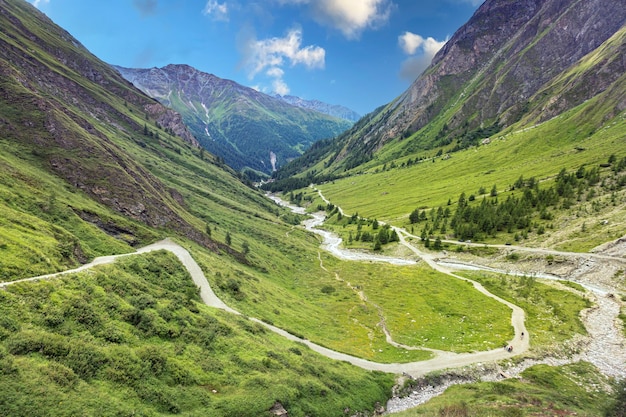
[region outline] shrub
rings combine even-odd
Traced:
[[[103,366],[107,363],[107,359],[102,349],[93,345],[81,342],[73,341],[69,353],[63,362],[84,379],[90,379],[94,377]]]
[[[336,291],[334,287],[329,285],[325,285],[327,286],[322,287],[321,292],[328,295],[332,294]]]
[[[70,344],[66,337],[46,332],[29,330],[20,332],[8,339],[7,344],[9,352],[15,355],[25,355],[37,352],[47,357],[58,358],[67,356],[70,350]]]

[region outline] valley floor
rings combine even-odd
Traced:
[[[565,260],[557,265],[551,265],[543,271],[537,271],[538,263],[524,262],[515,265],[521,272],[537,274],[543,272],[559,276],[584,285],[592,290],[589,294],[596,306],[584,312],[583,321],[590,336],[580,341],[580,353],[566,358],[548,355],[539,359],[529,357],[507,368],[491,365],[484,368],[483,376],[485,380],[514,376],[526,368],[539,363],[560,364],[575,362],[581,360],[591,362],[605,374],[619,379],[626,378],[626,341],[617,319],[621,306],[620,298],[613,295],[619,290],[610,277],[626,269],[626,260],[622,257],[626,251],[626,244],[620,241],[608,246],[610,253],[583,254],[549,251]],[[447,256],[445,260],[440,258],[440,254],[422,251],[408,240],[416,238],[402,229],[397,229],[402,244],[409,248],[415,255],[435,269],[460,279],[469,281],[484,294],[508,305],[512,310],[512,322],[516,336],[512,342],[513,352],[502,349],[480,352],[458,354],[435,350],[436,357],[426,361],[398,364],[384,364],[372,362],[328,349],[292,335],[283,330],[256,319],[251,319],[285,337],[306,344],[313,350],[332,359],[347,361],[361,368],[418,377],[436,370],[464,367],[477,364],[479,368],[486,364],[524,354],[529,349],[530,341],[524,322],[524,310],[490,293],[479,284],[453,272],[454,265],[461,269],[464,263],[478,269],[482,268],[494,270],[510,271],[510,265],[499,259]],[[207,305],[236,314],[240,314],[220,300],[212,290],[203,272],[187,250],[167,239],[138,250],[136,254],[165,249],[175,254],[188,270],[200,290],[201,298]],[[393,398],[388,405],[389,411],[397,411],[412,407],[443,391],[448,384],[437,387],[429,387],[406,398]],[[0,288],[19,282],[47,279],[66,273],[82,271],[95,266],[113,262],[119,257],[127,255],[101,257],[75,270],[17,281],[1,283]],[[360,259],[394,262],[401,260],[375,258],[360,252]],[[339,248],[340,240],[331,252],[337,256],[350,252]],[[519,247],[505,247],[505,251],[511,250],[536,252],[536,250]],[[320,233],[313,223],[309,223],[307,229]],[[388,332],[388,342],[394,343]],[[456,382],[464,382],[461,377]],[[323,221],[323,215],[317,222]]]

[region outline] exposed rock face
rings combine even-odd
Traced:
[[[369,126],[358,139],[367,150],[379,149],[388,139],[416,132],[438,117],[443,117],[446,125],[439,137],[453,137],[480,127],[495,125],[503,127],[518,121],[527,114],[529,103],[538,99],[535,95],[571,66],[603,44],[623,26],[626,20],[626,8],[622,2],[611,0],[487,0],[464,26],[460,28],[435,57],[430,67],[413,83],[409,89],[385,109],[380,121]],[[624,73],[623,42],[620,57],[604,66],[602,76],[589,72],[587,82],[579,83],[575,94],[562,94],[557,101],[546,107],[546,112],[534,115],[544,120],[577,105],[599,93]]]
[[[288,413],[280,402],[276,402],[270,410],[270,414],[275,416],[282,417],[288,417]]]
[[[194,135],[207,150],[223,158],[226,163],[237,170],[248,168],[270,174],[274,168],[270,156],[275,154],[275,165],[279,166],[300,155],[302,151],[318,140],[335,136],[350,127],[352,123],[320,112],[315,109],[295,106],[281,99],[267,95],[229,80],[205,73],[187,65],[169,65],[162,68],[136,69],[114,66],[124,77],[147,94],[180,113]]]

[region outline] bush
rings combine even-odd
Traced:
[[[321,292],[328,295],[332,294],[336,291],[334,287],[329,285],[325,285],[327,286],[322,287]]]
[[[7,345],[9,352],[15,355],[25,355],[36,352],[48,357],[57,358],[66,357],[70,350],[71,345],[65,337],[58,335],[41,331],[34,331],[31,330],[19,332],[7,340]]]
[[[92,379],[107,362],[107,359],[102,349],[96,346],[81,342],[73,341],[70,351],[64,361],[68,366],[82,378],[85,379]]]

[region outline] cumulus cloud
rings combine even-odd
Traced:
[[[281,79],[275,79],[272,84],[273,90],[276,94],[278,94],[282,96],[288,95],[290,91],[290,90],[287,84]]]
[[[302,46],[302,30],[297,27],[288,31],[285,36],[259,40],[253,35],[248,35],[246,40],[242,43],[243,63],[247,69],[249,79],[254,79],[260,72],[272,79],[272,85],[275,92],[282,95],[289,94],[289,88],[283,78],[285,74],[284,67],[304,66],[308,69],[323,69],[325,65],[325,50],[317,45]]]
[[[318,23],[338,29],[349,39],[357,39],[363,31],[369,28],[374,29],[384,25],[388,20],[394,5],[388,0],[277,0],[279,4],[308,5],[312,12],[314,18]]]
[[[284,72],[281,68],[275,67],[271,67],[273,68],[268,69],[266,73],[268,76],[276,78],[282,78],[284,74]]]
[[[413,80],[423,72],[430,64],[434,56],[443,46],[448,41],[438,41],[431,37],[425,38],[419,35],[407,31],[398,37],[398,42],[400,47],[406,54],[412,56],[405,60],[401,67],[400,76],[406,79]]]
[[[203,10],[203,14],[211,17],[216,20],[227,21],[229,20],[228,10],[228,6],[226,2],[220,3],[216,0],[208,0]]]
[[[407,31],[398,37],[399,44],[403,51],[408,55],[413,55],[417,50],[424,42],[424,38],[422,36]]]
[[[40,5],[49,3],[49,0],[33,0],[32,3],[34,7],[39,8]]]
[[[423,50],[424,54],[433,57],[443,46],[448,41],[438,41],[431,37],[425,38],[417,34],[416,34],[407,31],[398,37],[399,44],[403,51],[408,55],[414,55],[420,48]]]
[[[133,0],[133,4],[140,12],[142,16],[148,16],[156,14],[157,4],[157,0]]]
[[[244,54],[244,61],[249,70],[249,77],[253,79],[255,75],[267,68],[280,68],[288,64],[291,66],[302,65],[310,69],[319,68],[324,68],[325,64],[325,50],[317,46],[308,46],[302,47],[302,33],[301,29],[291,29],[286,36],[281,38],[275,37],[262,40],[258,40],[254,38],[249,39],[246,43]]]

